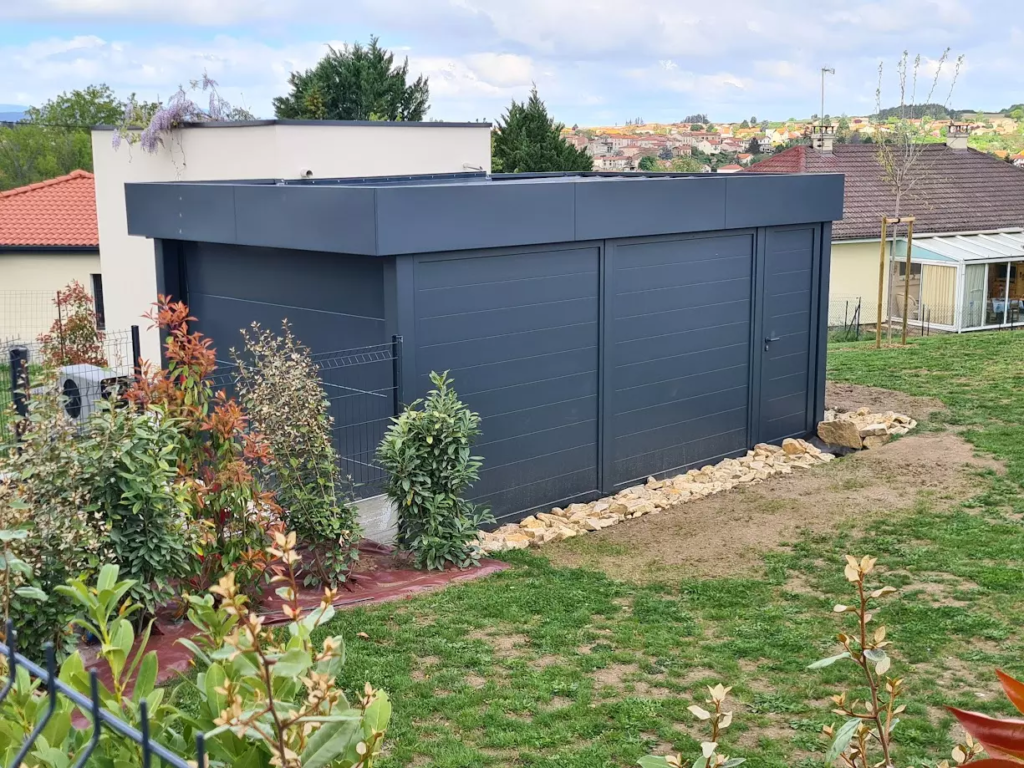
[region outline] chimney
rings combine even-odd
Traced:
[[[832,154],[835,135],[835,125],[816,125],[811,128],[810,136],[811,142],[811,147],[823,154]]]
[[[962,123],[950,123],[948,128],[946,144],[949,148],[956,150],[964,150],[968,149],[968,141],[970,134],[970,125]]]

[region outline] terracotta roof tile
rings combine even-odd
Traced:
[[[920,234],[991,230],[1024,226],[1024,171],[985,153],[974,150],[953,150],[942,143],[923,146],[911,175],[911,186],[904,194],[900,213],[916,217],[915,232]],[[844,219],[834,224],[833,238],[837,240],[879,237],[881,216],[895,213],[895,190],[885,178],[875,144],[837,144],[831,154],[823,154],[804,145],[791,148],[748,167],[744,172],[801,173],[841,173],[845,174]]]
[[[79,169],[67,175],[0,193],[0,246],[55,246],[98,247],[99,242],[93,174]]]

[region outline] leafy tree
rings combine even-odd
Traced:
[[[700,132],[704,130],[704,125],[699,123],[694,123],[690,125],[689,130],[692,132]]]
[[[660,160],[672,160],[674,156],[672,150],[667,146],[665,146],[660,149],[658,156]]]
[[[429,105],[429,88],[427,78],[420,76],[410,84],[407,59],[399,66],[395,65],[394,54],[381,47],[377,37],[371,37],[368,47],[357,43],[339,50],[332,47],[314,68],[301,72],[294,72],[288,77],[292,93],[273,99],[276,116],[280,118],[301,119],[415,121],[422,121]]]
[[[92,170],[91,136],[87,131],[52,128],[32,123],[20,124],[9,127],[0,127],[0,190],[16,188],[66,174],[77,169]]]
[[[697,123],[704,124],[709,122],[706,114],[702,113],[697,114],[689,115],[681,122],[688,123]]]
[[[93,167],[90,129],[97,125],[116,125],[123,119],[127,103],[118,99],[108,86],[102,84],[62,93],[39,106],[26,109],[24,121],[13,126],[0,128],[0,190],[27,185],[82,169],[91,171]],[[133,93],[131,100],[142,115],[152,114],[159,105],[136,101]]]
[[[717,129],[714,125],[708,124],[706,127],[706,132],[711,133],[716,133]]]
[[[704,169],[704,164],[694,157],[681,156],[673,160],[671,168],[673,172],[688,173],[701,173]]]
[[[745,129],[750,128],[750,124],[747,120],[743,120],[740,124],[740,129]]]
[[[659,168],[657,158],[648,155],[641,158],[638,165],[639,170],[644,171],[657,171]]]
[[[750,127],[751,126],[756,126],[758,122],[756,116],[751,116],[749,120]]]
[[[492,167],[495,172],[515,173],[530,172],[588,171],[593,169],[591,157],[566,142],[561,136],[562,125],[551,118],[543,101],[539,97],[535,86],[528,101],[520,103],[513,100],[505,115],[497,121],[497,126],[492,135]]]
[[[753,155],[761,154],[760,143],[758,137],[752,137],[749,143],[747,148],[747,152]]]
[[[106,84],[88,86],[84,89],[64,92],[40,106],[27,109],[24,118],[27,122],[62,128],[75,128],[87,130],[97,125],[115,125],[121,118],[124,111],[124,104]]]

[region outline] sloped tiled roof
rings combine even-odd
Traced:
[[[943,144],[924,145],[910,173],[910,182],[901,202],[900,214],[916,216],[915,232],[920,234],[991,230],[1024,226],[1024,171],[985,153],[974,150],[954,150]],[[746,168],[744,172],[801,173],[845,173],[844,218],[833,225],[833,240],[879,237],[881,216],[895,214],[895,190],[884,174],[877,144],[836,144],[831,154],[822,153],[804,145],[791,148]]]
[[[98,247],[99,242],[93,174],[79,169],[67,175],[0,193],[0,246],[47,246]]]

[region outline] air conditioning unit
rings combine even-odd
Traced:
[[[83,425],[92,414],[100,410],[102,401],[111,399],[120,400],[128,384],[128,377],[118,375],[112,370],[89,364],[77,364],[60,367],[58,384],[64,397],[64,407],[67,417]]]

